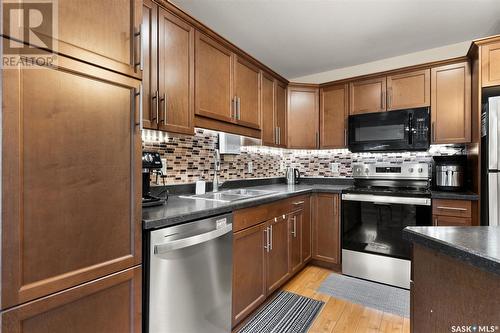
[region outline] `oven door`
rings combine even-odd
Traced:
[[[402,230],[408,226],[432,226],[431,199],[419,197],[407,197],[385,196],[366,194],[342,194],[343,215],[342,222],[342,249],[410,260],[410,243],[402,238]]]
[[[411,109],[356,115],[351,115],[348,119],[348,148],[352,152],[389,151],[412,150],[425,150],[429,148],[428,131],[429,114],[428,108],[420,108],[416,109]],[[418,118],[414,117],[418,114]]]

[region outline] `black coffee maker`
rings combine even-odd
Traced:
[[[166,200],[152,195],[150,185],[150,177],[151,173],[156,173],[161,172],[162,167],[162,163],[160,154],[156,152],[148,152],[144,151],[142,154],[142,207],[148,207],[160,205],[164,203]]]

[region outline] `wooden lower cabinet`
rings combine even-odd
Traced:
[[[497,274],[484,270],[458,259],[446,255],[415,243],[413,243],[412,267],[413,275],[410,296],[410,312],[411,324],[410,331],[414,333],[441,332],[465,332],[467,328],[478,324],[482,328],[475,330],[479,332],[495,332],[494,326],[500,324],[499,310],[500,306],[500,297],[499,278]],[[463,326],[467,327],[460,331]]]
[[[433,226],[472,226],[472,202],[467,200],[456,200],[434,199],[432,203],[433,219]]]
[[[232,323],[234,327],[261,305],[267,297],[274,292],[303,267],[304,263],[310,259],[310,253],[311,236],[310,227],[311,223],[310,214],[309,196],[298,196],[280,201],[251,208],[242,209],[234,213],[233,264],[233,290]],[[293,233],[295,223],[295,238]]]
[[[3,83],[2,118],[3,137],[2,148],[2,242],[1,251],[2,277],[1,281],[2,299],[1,309],[6,309],[141,264],[141,139],[139,103],[140,81],[58,55],[58,66],[50,67],[7,69],[2,70]]]
[[[302,236],[303,210],[299,210],[292,213],[288,216],[289,240],[289,269],[292,274],[300,270],[302,266],[302,247],[301,249]]]
[[[267,294],[266,290],[267,254],[266,250],[267,242],[268,224],[262,223],[238,232],[234,233],[233,244],[233,284],[232,321],[233,327],[259,306],[265,299]]]
[[[141,309],[142,305],[141,290],[142,286],[141,279],[141,266],[137,266],[63,291],[13,308],[1,313],[1,327],[3,332],[16,333],[64,333],[68,332],[77,333],[102,333],[117,332],[124,333],[141,332]]]
[[[320,193],[313,195],[313,252],[313,259],[319,260],[331,264],[340,264],[340,230],[339,207],[340,198],[338,194],[324,193]]]
[[[267,255],[267,292],[271,293],[281,286],[288,277],[289,275],[289,269],[288,265],[289,261],[288,230],[288,225],[286,215],[283,215],[270,221],[269,222],[269,251]]]

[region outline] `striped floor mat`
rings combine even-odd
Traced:
[[[281,333],[289,333],[296,332],[305,333],[308,329],[319,312],[324,303],[316,300],[289,292],[283,291],[279,291],[274,299],[257,312],[249,322],[238,331],[238,333]]]

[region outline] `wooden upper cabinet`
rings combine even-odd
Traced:
[[[285,148],[287,147],[287,133],[288,129],[287,124],[287,85],[279,81],[275,81],[275,94],[276,98],[275,113],[277,132],[277,146]]]
[[[195,31],[194,27],[160,7],[159,13],[158,28],[159,41],[158,44],[159,49],[158,58],[158,77],[159,83],[158,92],[158,129],[166,131],[188,134],[194,134],[194,127],[193,123],[194,111],[194,41]]]
[[[319,108],[318,104],[319,100],[318,96],[319,92],[317,88],[301,86],[290,86],[288,92],[288,124],[287,128],[288,138],[288,148],[307,149],[315,149],[319,147],[319,133],[318,129],[319,121]]]
[[[466,143],[471,141],[471,76],[470,67],[468,62],[459,63],[432,68],[431,73],[431,108],[432,130],[432,143]]]
[[[266,296],[266,279],[267,275],[266,271],[267,267],[266,263],[267,257],[265,250],[268,228],[264,222],[241,231],[234,233],[233,244],[233,284],[232,321],[233,327],[247,316],[263,302]]]
[[[141,42],[140,27],[142,19],[142,0],[120,0],[106,1],[84,0],[60,0],[54,3],[58,5],[57,12],[57,34],[56,43],[47,42],[55,37],[52,30],[48,31],[43,23],[36,27],[30,27],[30,35],[36,34],[39,38],[31,38],[26,42],[35,46],[52,50],[56,49],[58,53],[129,75],[140,78],[142,74],[140,67],[141,58],[140,51]],[[3,31],[8,36],[22,39],[23,31]]]
[[[59,55],[57,67],[42,67],[34,69],[3,69],[3,97],[2,240],[1,260],[2,264],[2,309],[6,308],[74,286],[141,263],[141,132],[139,126],[139,101],[140,81]]]
[[[142,50],[144,63],[143,70],[143,128],[150,129],[158,129],[158,124],[157,104],[158,100],[158,65],[157,61],[158,49],[158,5],[151,0],[143,0],[142,15],[143,19],[142,24]]]
[[[339,206],[339,194],[319,193],[313,196],[313,258],[319,260],[335,264],[340,264],[340,229]]]
[[[233,57],[231,51],[226,48],[216,41],[200,32],[196,31],[195,36],[196,41],[195,54],[195,114],[214,119],[229,122],[233,122],[233,108],[232,104],[233,98],[233,91],[232,87],[233,75]]]
[[[321,88],[320,93],[320,148],[342,148],[346,147],[348,107],[348,84]]]
[[[275,97],[274,78],[265,73],[263,73],[261,77],[261,113],[262,117],[261,134],[262,144],[264,145],[273,146],[277,144],[277,137],[275,111]]]
[[[249,127],[260,129],[260,112],[260,69],[241,57],[235,56],[234,67],[234,93],[236,100],[236,113],[235,117],[238,124]]]
[[[408,108],[425,107],[430,105],[430,69],[426,69],[422,70],[392,75],[387,77],[387,110],[396,110]]]
[[[482,74],[481,72],[482,80],[482,86],[484,87],[500,85],[500,41],[495,43],[487,44],[481,46],[481,52]]]
[[[386,76],[377,78],[359,81],[351,82],[349,89],[350,91],[349,108],[351,115],[356,114],[368,113],[386,111]]]
[[[141,267],[137,266],[73,288],[9,309],[1,314],[1,327],[3,332],[18,333],[37,333],[41,332],[62,333],[71,331],[75,333],[104,332],[141,333],[141,309],[142,305],[141,290]],[[64,256],[59,256],[60,260]]]

